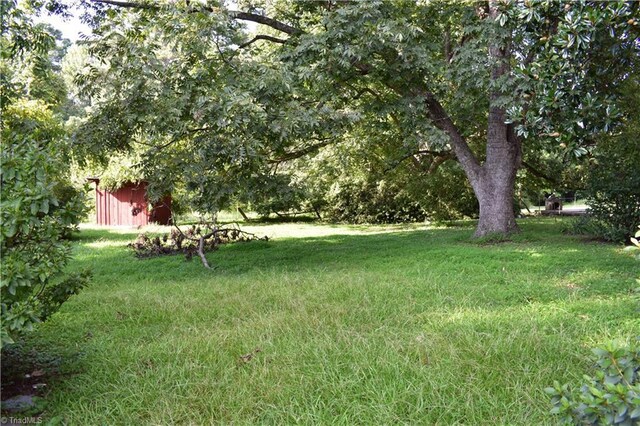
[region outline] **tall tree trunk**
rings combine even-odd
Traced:
[[[480,190],[477,194],[480,206],[480,214],[479,221],[474,236],[481,237],[493,234],[506,235],[520,231],[516,223],[513,208],[513,186],[507,187],[501,185],[497,187],[490,184],[483,183]]]
[[[431,92],[423,93],[431,121],[436,126],[449,135],[451,145],[474,190],[480,206],[480,216],[475,236],[480,237],[491,234],[507,235],[518,231],[513,206],[516,174],[521,162],[521,140],[516,136],[512,124],[507,124],[507,114],[501,97],[505,96],[508,89],[499,85],[510,72],[510,43],[507,34],[502,41],[499,36],[492,39],[489,46],[489,56],[492,60],[491,79],[494,84],[489,93],[489,104],[486,155],[485,162],[481,164],[470,148],[463,136],[439,102]],[[495,0],[489,0],[489,19],[496,19],[499,13]]]
[[[506,113],[502,107],[490,107],[486,153],[486,159],[484,164],[480,164],[463,137],[437,100],[432,94],[426,93],[425,98],[431,119],[437,127],[449,134],[451,144],[458,160],[471,184],[480,205],[480,217],[475,236],[479,237],[491,234],[509,234],[518,231],[513,208],[516,174],[521,162],[521,142],[513,130],[513,126],[505,123],[506,119]]]
[[[521,142],[513,130],[513,125],[506,124],[507,118],[505,108],[500,99],[508,89],[499,86],[499,81],[510,73],[510,40],[496,37],[489,44],[489,55],[492,61],[491,80],[494,85],[489,94],[489,105],[486,158],[479,173],[475,171],[467,174],[471,182],[480,205],[479,222],[474,236],[479,237],[491,234],[500,234],[505,235],[519,231],[515,218],[513,206],[516,174],[521,162]],[[489,18],[495,20],[500,15],[495,0],[489,0]]]
[[[516,174],[520,164],[521,152],[519,140],[512,135],[511,127],[504,123],[504,111],[493,111],[490,115],[490,123],[487,143],[486,160],[482,167],[480,173],[468,175],[480,206],[480,212],[479,221],[474,236],[480,237],[492,234],[501,234],[505,235],[519,231],[515,220],[514,207],[514,195]]]

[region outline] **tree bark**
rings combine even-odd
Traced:
[[[212,269],[211,268],[206,258],[206,256],[204,250],[204,242],[205,238],[204,236],[200,236],[198,243],[198,247],[197,252],[205,268],[210,269]]]
[[[486,159],[479,173],[467,174],[480,204],[480,212],[479,221],[474,236],[480,237],[492,234],[506,235],[520,231],[515,220],[514,207],[515,177],[521,161],[521,142],[514,132],[512,124],[506,124],[507,116],[505,108],[500,101],[500,97],[505,94],[503,89],[496,85],[489,93],[489,106]],[[501,40],[497,38],[491,41],[489,47],[489,55],[492,60],[491,78],[494,84],[510,72],[510,48],[508,40]],[[489,19],[497,19],[498,9],[494,1],[489,1]]]
[[[479,221],[474,236],[481,237],[492,234],[498,234],[507,235],[519,231],[515,218],[514,205],[515,183],[516,175],[520,162],[520,146],[519,141],[511,141],[507,138],[502,138],[489,135],[487,142],[487,159],[480,173],[469,174],[464,166],[465,172],[469,179],[480,206]]]
[[[514,199],[516,174],[521,162],[521,139],[514,133],[513,124],[507,124],[506,110],[500,99],[506,93],[497,85],[489,92],[489,104],[486,155],[484,163],[480,163],[460,131],[440,103],[432,93],[426,92],[424,96],[430,119],[434,125],[446,133],[449,137],[450,144],[458,160],[471,184],[480,206],[479,221],[474,236],[480,237],[492,234],[507,235],[519,231],[515,218],[513,205]],[[491,41],[489,47],[489,55],[492,59],[491,78],[496,83],[510,72],[510,48],[508,40],[500,40],[496,38]],[[498,11],[495,1],[489,1],[489,19],[496,19]]]
[[[514,204],[515,179],[517,170],[514,151],[507,149],[501,154],[502,162],[495,162],[491,167],[485,168],[479,179],[471,182],[480,206],[479,221],[474,236],[481,237],[493,234],[506,235],[520,231],[515,221]],[[492,140],[487,142],[492,145]],[[497,145],[494,140],[493,144]]]
[[[243,218],[245,222],[249,222],[250,220],[248,216],[246,214],[241,207],[238,207],[237,209],[239,213],[240,213]]]

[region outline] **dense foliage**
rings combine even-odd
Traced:
[[[640,80],[637,75],[625,85],[626,92],[621,105],[628,118],[617,134],[603,139],[597,148],[595,158],[597,162],[595,166],[591,168],[587,181],[588,203],[590,207],[589,212],[593,222],[591,225],[595,234],[608,240],[617,241],[626,241],[633,235],[636,229],[640,224],[640,139],[638,135],[640,131],[640,119],[638,115],[638,105],[640,105]]]
[[[400,158],[373,146],[359,144],[363,147],[350,147],[351,153],[345,153],[346,146],[339,149],[329,148],[315,158],[302,162],[293,180],[305,190],[306,200],[313,200],[313,206],[318,206],[324,218],[334,221],[357,223],[390,223],[456,219],[464,217],[478,217],[478,204],[460,166],[452,159],[439,164],[427,156]]]
[[[401,158],[389,152],[389,146],[382,146],[371,143],[348,141],[336,146],[324,147],[314,156],[293,161],[280,168],[277,175],[281,181],[280,190],[267,192],[263,198],[254,199],[250,207],[264,215],[275,213],[279,215],[296,214],[302,212],[318,216],[328,221],[355,223],[392,223],[431,220],[447,220],[465,217],[477,217],[478,211],[477,201],[459,165],[450,159],[441,163],[435,162],[427,156],[406,155]]]
[[[10,342],[20,332],[32,329],[34,324],[47,318],[66,300],[85,286],[89,276],[87,272],[64,277],[62,273],[71,253],[70,245],[65,239],[82,218],[85,207],[83,193],[65,182],[65,172],[68,168],[68,152],[64,142],[65,134],[55,110],[61,106],[64,95],[52,70],[50,52],[55,49],[55,40],[45,27],[33,25],[28,17],[12,2],[2,2],[2,53],[2,145],[0,157],[1,189],[0,199],[1,307],[1,345]]]

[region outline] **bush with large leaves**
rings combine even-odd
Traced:
[[[584,375],[585,383],[578,389],[573,389],[567,384],[561,385],[556,381],[553,387],[549,387],[545,390],[551,397],[553,408],[550,412],[560,417],[558,419],[564,424],[597,425],[615,425],[628,426],[637,425],[640,420],[640,347],[637,340],[629,344],[613,341],[592,350],[596,357],[596,370],[593,376]]]
[[[86,283],[88,273],[62,278],[61,274],[70,256],[70,244],[64,237],[68,235],[71,228],[79,223],[85,209],[84,194],[57,179],[62,165],[56,158],[55,140],[60,137],[59,129],[54,126],[52,115],[45,105],[40,102],[17,102],[3,111],[3,119],[5,126],[2,133],[1,167],[2,171],[0,245],[1,255],[1,296],[2,344],[12,341],[12,336],[24,330],[31,330],[34,324],[45,319],[52,313],[70,296],[78,292]]]
[[[57,180],[62,164],[56,160],[55,140],[60,137],[60,130],[56,126],[50,111],[43,103],[36,101],[16,103],[3,110],[3,119],[5,126],[2,132],[1,166],[2,170],[0,245],[1,255],[1,294],[2,344],[10,342],[15,334],[32,328],[35,323],[45,319],[71,295],[77,293],[86,283],[87,273],[62,279],[60,275],[70,256],[70,246],[64,237],[68,235],[71,228],[78,224],[85,208],[83,193]]]
[[[53,110],[60,106],[58,97],[53,98],[28,84],[43,85],[42,80],[34,79],[25,82],[22,78],[30,70],[44,78],[42,65],[49,60],[48,54],[55,45],[53,38],[46,28],[34,26],[26,14],[12,2],[3,2],[2,50],[3,54],[2,105],[2,119],[0,165],[1,187],[0,200],[0,247],[1,345],[9,343],[21,332],[31,330],[36,323],[45,319],[58,309],[62,303],[87,284],[89,272],[66,276],[62,274],[71,252],[70,244],[65,238],[82,217],[85,209],[83,192],[70,186],[64,179],[64,171],[69,169],[64,141],[65,135],[60,119]]]

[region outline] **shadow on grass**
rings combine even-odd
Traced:
[[[630,332],[636,313],[627,289],[633,286],[637,265],[632,258],[620,255],[615,246],[592,246],[558,233],[554,223],[526,222],[522,234],[507,243],[485,246],[470,241],[470,227],[281,239],[224,246],[207,257],[218,268],[209,272],[196,260],[187,263],[181,255],[137,260],[125,246],[136,234],[89,230],[77,243],[72,268],[94,267],[92,286],[70,300],[39,332],[40,339],[80,342],[89,354],[86,372],[60,381],[52,399],[51,414],[65,413],[69,423],[110,423],[104,413],[119,406],[118,418],[161,424],[167,413],[156,414],[159,406],[185,410],[208,420],[261,423],[269,413],[254,407],[286,407],[296,416],[317,410],[329,416],[337,411],[353,414],[349,423],[443,423],[542,424],[549,407],[542,389],[556,379],[563,381],[579,376],[587,365],[581,345],[610,334]],[[262,351],[249,364],[237,360],[258,346]],[[274,424],[291,423],[294,418],[272,411]],[[413,407],[443,407],[408,412],[398,401]],[[226,410],[211,412],[212,397]],[[128,403],[131,394],[142,399],[137,407]],[[373,407],[390,407],[386,417]],[[318,409],[317,402],[339,405]],[[179,393],[181,403],[170,399]]]
[[[134,241],[137,235],[142,232],[134,229],[124,229],[115,231],[109,228],[103,229],[84,229],[79,232],[74,233],[70,241],[82,243],[104,241],[122,241],[124,245]]]
[[[295,223],[322,224],[323,222],[315,217],[307,216],[277,216],[273,217],[265,217],[247,220],[242,223],[249,224],[280,224]]]
[[[321,280],[324,275],[330,274],[347,277],[363,274],[383,283],[403,282],[407,280],[443,280],[453,293],[468,288],[470,293],[483,293],[482,300],[490,304],[492,299],[499,305],[552,300],[560,298],[612,293],[626,294],[633,288],[636,265],[633,259],[620,256],[615,246],[586,246],[574,238],[553,232],[554,228],[542,223],[526,223],[524,232],[509,242],[496,245],[480,245],[470,240],[470,228],[457,228],[403,231],[385,233],[278,239],[267,242],[260,241],[227,245],[206,255],[215,270],[206,270],[197,258],[188,262],[180,255],[138,260],[125,245],[133,239],[133,235],[89,230],[79,242],[84,246],[77,248],[71,269],[92,268],[96,281],[108,286],[128,285],[136,281],[152,281],[158,285],[184,283],[194,279],[212,280],[269,273],[276,279],[287,274],[298,274],[307,280],[311,277]]]

